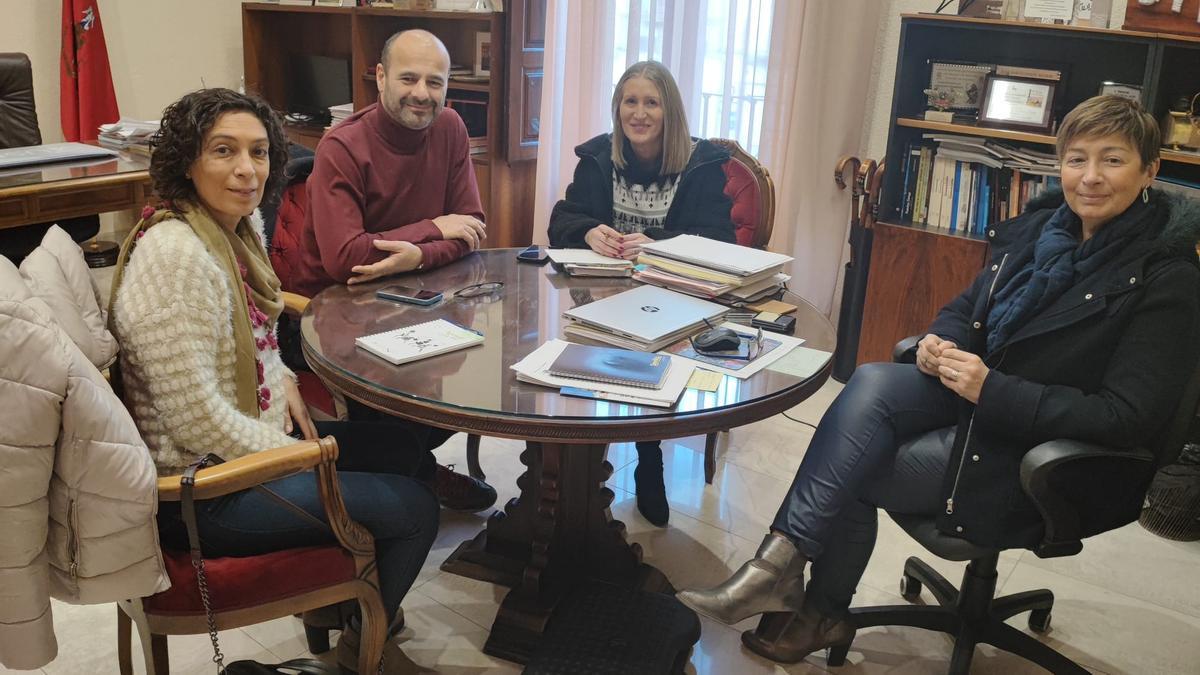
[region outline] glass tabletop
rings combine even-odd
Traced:
[[[11,168],[0,170],[0,190],[31,185],[52,183],[83,178],[99,177],[147,171],[149,167],[149,159],[122,152],[118,156]]]
[[[395,277],[363,286],[333,286],[314,297],[300,324],[307,357],[317,371],[326,370],[372,392],[481,413],[529,418],[544,417],[594,419],[600,418],[669,417],[739,406],[808,384],[814,377],[825,378],[824,367],[807,379],[766,369],[743,381],[726,375],[715,393],[686,389],[673,409],[562,396],[554,389],[518,381],[510,367],[548,340],[563,337],[564,311],[636,286],[632,279],[572,278],[546,267],[516,262],[517,249],[493,249],[476,252],[446,267],[417,275]],[[486,336],[481,345],[396,366],[355,347],[355,338],[441,318],[475,330]],[[795,336],[805,339],[805,346],[832,353],[835,343],[834,329],[826,317],[809,304],[791,295],[784,299],[798,306]],[[443,292],[444,300],[428,307],[376,299],[375,291],[385,284],[398,284]],[[504,282],[499,290],[469,297],[455,296],[455,291],[486,282]]]

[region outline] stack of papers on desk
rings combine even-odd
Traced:
[[[601,255],[589,249],[548,249],[547,254],[556,267],[573,276],[610,277],[629,277],[632,273],[633,265],[632,261],[609,257]]]
[[[329,128],[336,126],[349,117],[354,113],[353,103],[346,103],[328,107],[330,115],[330,121]]]
[[[546,342],[529,355],[511,367],[515,371],[518,380],[549,387],[573,390],[582,390],[594,398],[632,404],[657,407],[672,407],[686,387],[695,366],[686,360],[671,356],[672,362],[661,388],[649,389],[602,382],[582,382],[578,379],[558,376],[549,373],[549,368],[570,343],[555,339]]]
[[[152,137],[158,130],[160,125],[158,121],[142,121],[122,117],[118,122],[99,126],[98,142],[101,146],[117,150],[126,150],[145,157],[150,157],[150,141]]]
[[[781,272],[784,266],[792,257],[691,235],[681,235],[670,239],[643,245],[634,276],[637,280],[701,297],[717,299],[732,303],[750,302],[777,292],[789,277]]]

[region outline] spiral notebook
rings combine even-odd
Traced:
[[[577,379],[653,389],[661,389],[671,362],[670,358],[662,355],[621,349],[574,344],[568,344],[546,371],[552,375]]]
[[[442,318],[433,321],[357,338],[356,346],[397,365],[481,344],[484,340],[484,336],[477,332],[457,325]]]

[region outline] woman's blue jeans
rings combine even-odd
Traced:
[[[320,436],[333,435],[339,443],[338,475],[342,496],[350,517],[374,535],[382,599],[390,622],[421,569],[437,535],[440,507],[429,487],[410,476],[426,454],[416,439],[406,442],[401,431],[387,423],[347,422],[316,422]],[[197,523],[204,557],[249,556],[290,548],[332,544],[336,541],[330,529],[320,528],[258,490],[246,490],[220,498],[196,502]],[[313,473],[307,472],[264,484],[271,490],[321,520],[327,522]],[[187,539],[177,503],[162,504],[159,519],[164,545],[187,550]]]
[[[772,529],[788,536],[811,562],[811,576],[805,601],[827,616],[838,616],[846,611],[871,555],[877,535],[878,507],[905,514],[930,515],[940,512],[942,479],[947,470],[960,398],[933,377],[923,374],[911,364],[873,363],[860,366],[820,422],[789,491],[772,524]],[[942,433],[923,435],[918,442],[902,445],[919,434],[936,430]]]

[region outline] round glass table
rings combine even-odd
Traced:
[[[608,443],[685,437],[730,429],[775,415],[806,399],[827,380],[833,363],[829,358],[811,375],[804,378],[766,368],[743,381],[726,375],[715,393],[686,389],[672,409],[563,396],[554,389],[518,381],[511,366],[548,340],[563,337],[564,311],[633,287],[631,279],[567,277],[547,267],[516,262],[517,248],[479,251],[448,266],[418,275],[394,278],[360,286],[333,286],[314,297],[301,321],[303,351],[312,370],[333,390],[386,413],[436,426],[477,434],[527,440],[527,448],[519,457],[528,469],[518,482],[522,494],[492,515],[481,533],[455,550],[442,569],[510,586],[484,651],[522,663],[537,644],[556,599],[587,578],[652,588],[669,588],[662,574],[641,562],[641,548],[626,541],[624,525],[608,514],[613,494],[604,484],[614,470],[605,458]],[[442,318],[484,334],[481,345],[396,366],[354,346],[357,337]],[[795,335],[804,339],[806,347],[833,352],[835,332],[827,318],[804,300],[790,295],[784,299],[797,306]],[[427,307],[376,299],[375,290],[393,283],[443,292],[444,300]]]

